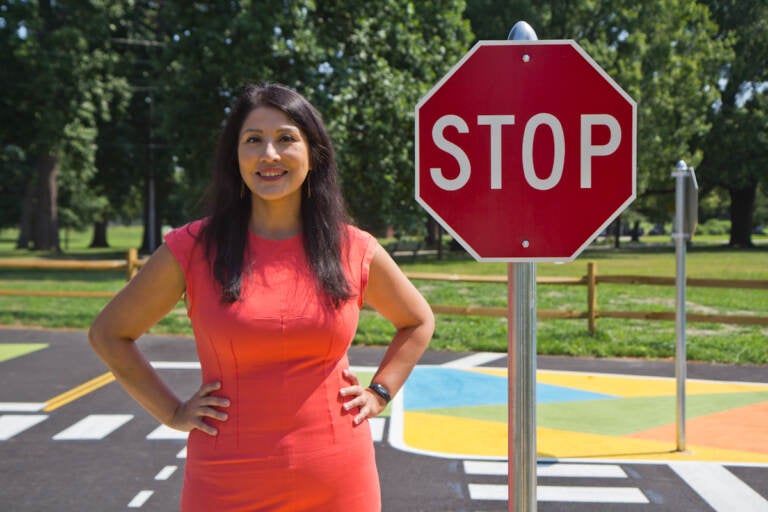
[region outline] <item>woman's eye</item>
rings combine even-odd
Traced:
[[[261,140],[261,138],[256,136],[249,136],[246,140],[247,143],[253,143],[260,142]]]
[[[293,135],[286,135],[288,134],[281,136],[280,140],[283,142],[289,143],[294,142],[297,140]]]

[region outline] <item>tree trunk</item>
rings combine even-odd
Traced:
[[[27,184],[22,206],[21,216],[19,226],[19,233],[16,246],[17,249],[29,249],[31,240],[32,226],[33,217],[32,213],[35,209],[35,199],[36,182],[33,176]]]
[[[48,154],[37,159],[37,201],[33,234],[33,249],[49,251],[60,252],[57,203],[59,164],[57,156]]]
[[[633,227],[631,231],[631,241],[634,242],[639,242],[640,240],[640,221],[636,220],[633,225]]]
[[[621,232],[621,215],[619,215],[614,222],[614,234],[615,236],[614,241],[614,248],[619,249],[621,241],[620,242]]]
[[[106,215],[103,215],[101,218],[93,223],[93,236],[91,244],[88,246],[91,248],[104,248],[109,247],[107,239],[107,229],[108,221]]]
[[[744,187],[736,189],[732,188],[729,190],[731,201],[731,231],[730,235],[729,246],[734,247],[754,247],[751,237],[753,216],[755,204],[756,192],[756,184],[751,184]]]
[[[439,242],[441,238],[441,231],[440,226],[431,216],[427,215],[426,228],[427,233],[425,239],[426,245],[429,247],[437,247]]]

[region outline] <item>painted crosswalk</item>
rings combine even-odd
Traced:
[[[548,502],[610,503],[619,504],[648,504],[649,500],[640,488],[632,486],[605,486],[573,485],[569,486],[537,485],[537,501]],[[537,477],[615,479],[628,479],[627,473],[618,465],[610,464],[545,463],[538,463],[536,469]],[[482,501],[504,501],[508,499],[508,485],[504,483],[486,483],[468,482],[468,491],[471,499]],[[504,461],[490,461],[464,460],[463,464],[465,473],[471,481],[472,476],[508,476],[508,463]]]
[[[90,414],[52,436],[53,441],[71,441],[102,440],[135,419],[133,414]],[[51,415],[35,414],[0,414],[0,441],[7,441],[27,431],[49,419]],[[164,425],[158,425],[144,437],[149,440],[179,440],[186,441],[189,433],[176,430]],[[373,418],[368,420],[374,442],[381,442],[384,437],[386,418]]]
[[[722,465],[713,463],[670,463],[669,466],[717,512],[737,511],[742,512],[763,512],[768,511],[768,501]]]
[[[87,416],[64,430],[53,436],[53,440],[98,440],[103,439],[126,423],[133,419],[133,415],[127,414],[93,414]]]
[[[659,491],[645,487],[650,483],[632,479],[620,464],[600,463],[538,462],[536,470],[538,483],[536,490],[537,502],[554,502],[610,505],[612,510],[621,510],[620,506],[642,504],[651,506],[658,502]],[[759,512],[768,511],[768,500],[721,464],[705,462],[672,462],[665,464],[670,469],[715,512]],[[464,460],[463,465],[469,497],[475,501],[508,501],[509,491],[507,483],[508,461]],[[573,479],[574,485],[547,485],[547,478],[558,478],[557,484],[563,484],[562,479]],[[595,485],[589,485],[590,479],[594,479]],[[644,484],[642,488],[632,483]],[[652,501],[651,496],[658,496]]]
[[[22,432],[46,420],[48,415],[21,415],[9,414],[0,416],[0,441],[5,441],[10,439]]]

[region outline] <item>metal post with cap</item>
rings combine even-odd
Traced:
[[[532,262],[516,262],[508,264],[508,438],[508,479],[509,511],[514,512],[535,512],[537,504],[536,479],[536,276],[536,264]],[[527,23],[519,20],[510,31],[507,40],[538,40],[535,30]]]
[[[675,171],[671,174],[675,179],[675,219],[672,237],[676,248],[676,340],[675,367],[676,389],[676,451],[686,451],[686,382],[687,374],[686,325],[686,242],[693,237],[698,217],[698,185],[693,168],[688,166],[685,161],[681,160],[676,164]]]

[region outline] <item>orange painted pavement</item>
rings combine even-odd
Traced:
[[[768,402],[759,403],[686,420],[686,444],[754,452],[768,454]],[[637,432],[626,436],[644,439],[675,442],[676,428],[675,423]]]

